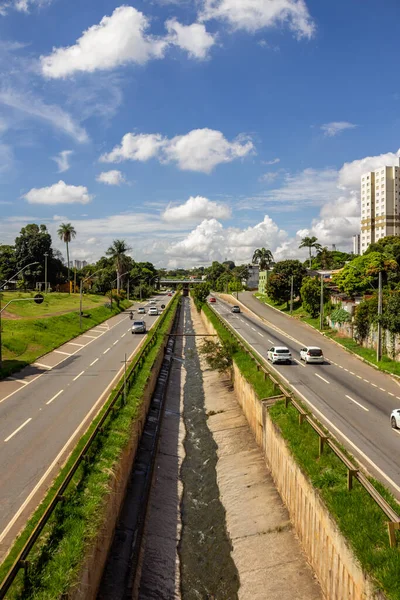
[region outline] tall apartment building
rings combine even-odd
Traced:
[[[355,255],[359,255],[361,252],[361,236],[360,234],[357,234],[353,235],[353,254]]]
[[[365,252],[369,245],[388,235],[400,235],[400,161],[398,166],[382,167],[374,171],[363,174],[361,178],[361,254]]]

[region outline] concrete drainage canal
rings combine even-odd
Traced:
[[[120,518],[98,595],[98,600],[125,600],[129,598],[168,600],[176,599],[191,600],[235,600],[238,596],[239,576],[231,555],[231,544],[226,528],[225,512],[219,497],[216,472],[217,448],[207,424],[207,417],[204,404],[203,379],[195,341],[189,298],[182,298],[182,307],[174,325],[173,334],[169,339],[165,357],[132,473]]]

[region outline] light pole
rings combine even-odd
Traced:
[[[321,273],[321,277],[320,298],[320,330],[322,331],[324,327],[324,285],[323,276]]]
[[[29,263],[29,264],[25,266],[12,276],[12,278],[5,281],[3,285],[0,286],[0,290],[8,283],[10,282],[18,275],[23,271],[29,267],[34,265],[39,264],[38,261],[34,261],[36,262]]]
[[[44,253],[45,261],[45,293],[47,293],[47,266],[48,252]]]
[[[98,270],[86,278],[80,280],[80,329],[82,329],[82,305],[83,287],[83,283],[84,283],[90,279],[95,275],[101,271],[105,269],[103,268]]]

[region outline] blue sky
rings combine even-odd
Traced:
[[[268,246],[278,258],[298,256],[299,239],[308,232],[317,236],[322,244],[347,249],[359,227],[359,177],[361,172],[398,161],[400,85],[396,76],[397,35],[400,7],[396,0],[385,1],[385,10],[374,0],[322,0],[222,0],[139,2],[132,4],[101,0],[0,0],[0,209],[0,243],[10,243],[26,222],[44,222],[54,236],[60,221],[71,221],[79,234],[71,247],[72,258],[95,260],[116,237],[128,240],[135,260],[151,260],[159,266],[190,266],[230,258],[238,262],[249,261],[256,246]]]

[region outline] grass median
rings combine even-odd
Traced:
[[[34,362],[41,356],[51,351],[84,332],[112,317],[130,306],[131,302],[125,300],[121,302],[119,308],[114,302],[112,309],[104,305],[104,298],[100,297],[103,301],[103,305],[97,306],[89,311],[84,311],[85,317],[82,318],[82,330],[80,324],[79,312],[71,312],[66,314],[37,319],[2,319],[2,337],[3,367],[0,371],[0,379],[11,374]]]
[[[238,346],[233,355],[233,359],[241,372],[246,379],[254,388],[257,394],[260,399],[267,398],[278,395],[281,393],[269,378],[265,379],[263,373],[257,370],[256,364],[250,355]],[[217,332],[221,340],[235,341],[237,338],[223,327],[220,321],[211,308],[205,303],[202,307],[204,313],[212,324]]]
[[[400,548],[390,548],[387,530],[387,517],[360,484],[355,480],[353,490],[347,491],[347,469],[334,453],[327,447],[319,458],[319,438],[309,424],[305,422],[300,426],[298,420],[298,411],[291,405],[286,409],[283,401],[278,401],[268,410],[272,420],[277,424],[295,459],[319,493],[343,534],[350,544],[363,569],[372,577],[376,584],[390,600],[400,600],[399,576],[400,572]],[[378,482],[371,479],[374,485],[395,511],[399,512],[399,505],[387,489]]]
[[[110,487],[110,479],[125,447],[130,439],[132,424],[138,416],[145,387],[156,359],[175,314],[179,299],[177,295],[172,301],[162,321],[154,332],[150,332],[148,340],[149,351],[135,377],[127,397],[127,403],[116,411],[106,422],[103,432],[98,435],[91,449],[91,462],[83,462],[67,489],[64,502],[60,503],[43,531],[40,539],[29,556],[30,566],[28,579],[21,571],[7,595],[8,600],[51,600],[59,598],[70,590],[78,579],[81,566],[87,551],[93,543],[104,521],[105,505]],[[122,380],[111,394],[109,399],[90,427],[87,433],[83,436],[45,498],[16,542],[9,555],[0,568],[0,581],[4,578],[10,567],[50,502],[115,394],[118,387],[122,385]],[[150,343],[153,336],[155,344]]]

